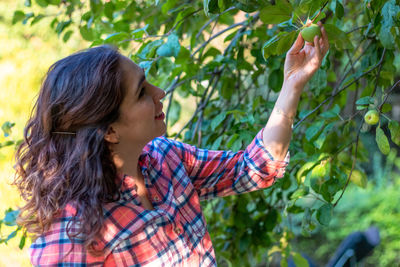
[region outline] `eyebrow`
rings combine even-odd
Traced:
[[[143,82],[144,82],[146,78],[144,72],[144,71],[142,68],[143,73],[141,77],[137,86],[136,94],[137,96],[140,91],[141,86]]]

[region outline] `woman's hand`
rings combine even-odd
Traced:
[[[318,24],[321,28],[322,38],[318,38],[318,35],[314,39],[314,43],[305,42],[304,46],[304,40],[299,32],[299,34],[296,41],[287,53],[285,61],[284,70],[284,81],[294,87],[303,89],[306,83],[312,78],[313,74],[317,71],[320,66],[323,59],[329,48],[328,38],[325,30],[320,21]]]

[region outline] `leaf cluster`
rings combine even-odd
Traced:
[[[379,148],[384,155],[399,147],[399,124],[391,118],[392,101],[391,97],[398,87],[400,64],[399,50],[400,46],[400,3],[395,0],[368,0],[358,1],[324,0],[205,0],[201,1],[171,0],[162,1],[94,0],[83,2],[76,0],[25,0],[25,10],[15,11],[13,22],[33,25],[43,19],[66,43],[76,31],[91,45],[110,44],[117,46],[145,70],[149,80],[167,91],[167,126],[180,126],[178,130],[167,134],[204,148],[234,150],[244,149],[267,121],[283,82],[283,67],[285,54],[292,44],[304,22],[309,19],[322,21],[327,31],[331,47],[320,69],[306,87],[299,105],[299,112],[293,128],[293,140],[290,147],[292,158],[285,177],[269,189],[240,196],[230,197],[203,204],[219,263],[237,266],[253,266],[258,263],[270,261],[274,255],[280,253],[284,262],[291,255],[301,261],[297,255],[290,252],[290,243],[296,226],[301,227],[303,235],[308,235],[319,225],[328,225],[335,216],[335,208],[350,182],[364,188],[370,183],[364,170],[370,159],[368,152],[359,136],[374,135]],[[180,125],[180,119],[186,111],[179,99],[195,99],[195,110],[184,125]],[[381,117],[377,129],[364,123],[363,116],[370,109],[376,109]],[[300,215],[302,219],[295,225],[290,223],[292,217]]]

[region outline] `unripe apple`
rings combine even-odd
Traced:
[[[378,123],[379,121],[379,113],[375,110],[370,110],[365,114],[364,118],[365,122],[370,125],[374,125]]]
[[[349,163],[351,159],[349,155],[346,151],[341,151],[338,155],[337,157],[339,161],[343,162],[344,163]]]
[[[321,32],[320,27],[316,24],[311,24],[308,26],[306,25],[300,32],[302,36],[305,41],[313,43],[314,42],[314,38],[317,34],[320,38],[321,36]]]

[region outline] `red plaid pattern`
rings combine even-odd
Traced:
[[[99,257],[92,257],[83,247],[81,238],[73,237],[71,241],[66,234],[67,225],[75,215],[79,216],[72,202],[63,210],[54,222],[49,230],[35,240],[30,248],[31,261],[33,265],[48,266],[157,266],[216,266],[215,255],[200,204],[201,200],[253,191],[271,186],[276,179],[284,176],[285,169],[289,161],[289,151],[284,161],[275,161],[262,144],[262,129],[246,149],[238,152],[224,151],[213,151],[202,149],[162,137],[156,138],[145,147],[139,161],[146,185],[154,210],[144,210],[137,194],[134,180],[131,176],[121,175],[117,180],[120,184],[121,199],[116,202],[105,204],[103,209],[105,222],[97,248],[104,248],[105,254]]]

